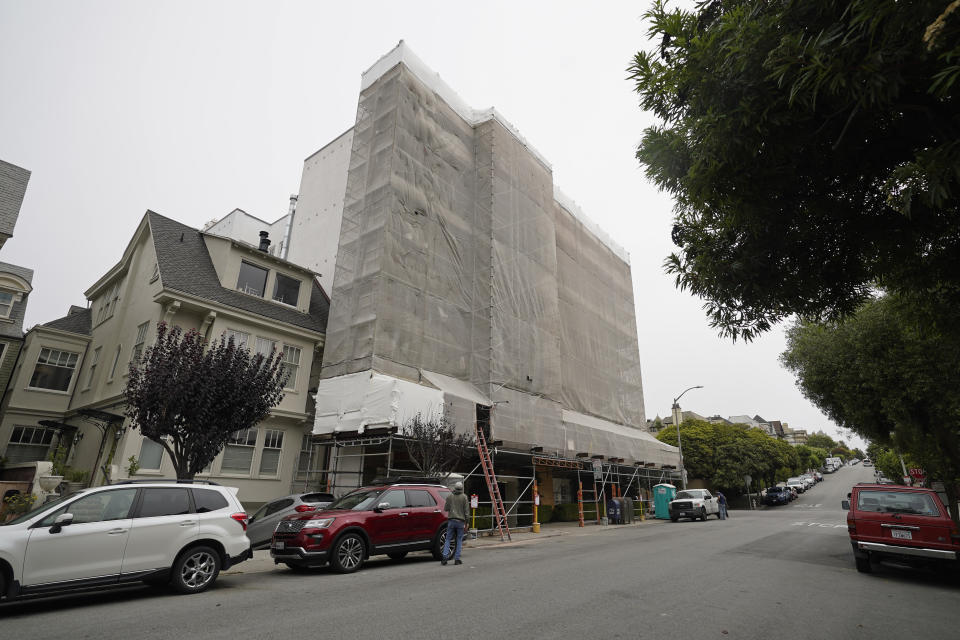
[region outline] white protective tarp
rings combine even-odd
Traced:
[[[347,432],[363,432],[367,427],[382,426],[400,427],[419,413],[426,417],[435,416],[443,410],[444,399],[442,391],[370,371],[366,371],[319,381],[316,396],[316,410],[313,434],[324,434]]]

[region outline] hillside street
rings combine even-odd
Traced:
[[[464,552],[464,566],[443,566],[418,553],[399,563],[377,557],[356,574],[338,575],[324,569],[300,576],[259,557],[224,575],[209,592],[182,598],[146,586],[0,605],[5,638],[62,638],[67,630],[71,638],[119,637],[154,638],[194,637],[235,639],[245,637],[344,637],[419,638],[452,635],[461,638],[597,637],[710,638],[824,638],[947,637],[956,631],[955,607],[960,585],[928,572],[885,566],[872,575],[859,575],[854,568],[840,501],[854,482],[871,480],[870,468],[845,467],[789,506],[747,512],[734,511],[730,520],[699,522],[650,520],[633,526],[544,527],[544,534],[518,534],[516,543],[475,545]]]

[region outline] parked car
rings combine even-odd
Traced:
[[[775,486],[767,488],[763,497],[763,504],[772,506],[786,504],[790,502],[791,498],[789,489],[783,487]]]
[[[885,558],[913,564],[932,564],[947,565],[956,572],[960,558],[960,533],[937,494],[929,489],[902,486],[860,483],[854,486],[848,500],[842,500],[842,507],[848,511],[847,524],[857,570],[861,572],[871,572],[875,563]]]
[[[816,485],[816,481],[811,474],[804,474],[799,477],[804,483],[806,489],[809,489]]]
[[[868,459],[864,459],[862,464],[863,464],[864,467],[869,467],[873,466],[873,462]]]
[[[311,493],[293,494],[272,500],[263,505],[250,517],[247,535],[250,539],[254,548],[265,548],[269,546],[275,529],[280,520],[291,514],[310,512],[327,506],[335,499],[331,493]]]
[[[173,484],[160,481],[128,482],[86,489],[40,506],[0,526],[0,596],[5,598],[141,581],[153,584],[169,583],[181,593],[203,592],[212,585],[221,571],[251,557],[250,542],[246,535],[247,516],[236,497],[236,489],[212,484]]]
[[[697,519],[706,520],[708,515],[714,514],[720,517],[718,499],[705,489],[687,489],[677,493],[673,501],[669,502],[669,512],[671,521],[675,522],[682,518],[687,517],[693,520]]]
[[[297,571],[329,563],[334,570],[343,573],[357,571],[370,556],[384,554],[393,559],[402,559],[409,551],[430,550],[436,559],[440,559],[446,534],[447,515],[443,510],[445,499],[451,493],[449,488],[439,483],[396,481],[357,489],[339,498],[322,510],[287,516],[279,522],[272,537],[271,554],[276,564],[283,563]]]
[[[790,493],[790,500],[792,501],[798,498],[800,496],[799,495],[798,491],[793,487],[787,486],[783,488],[787,489]]]
[[[823,481],[823,474],[819,471],[814,471],[812,474],[816,482],[820,482]]]
[[[807,487],[806,483],[802,479],[798,477],[793,477],[788,479],[786,483],[788,487],[792,488],[797,491],[798,494],[801,494],[805,492]]]

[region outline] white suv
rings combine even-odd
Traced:
[[[183,594],[204,591],[215,581],[220,571],[251,557],[250,542],[246,535],[247,516],[235,495],[237,489],[211,484],[154,481],[142,482],[136,481],[86,489],[43,505],[10,522],[0,525],[0,598],[142,581],[152,584],[170,584]]]

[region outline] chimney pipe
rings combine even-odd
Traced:
[[[271,242],[268,237],[269,233],[268,231],[259,231],[260,241],[258,249],[263,252],[268,252]]]

